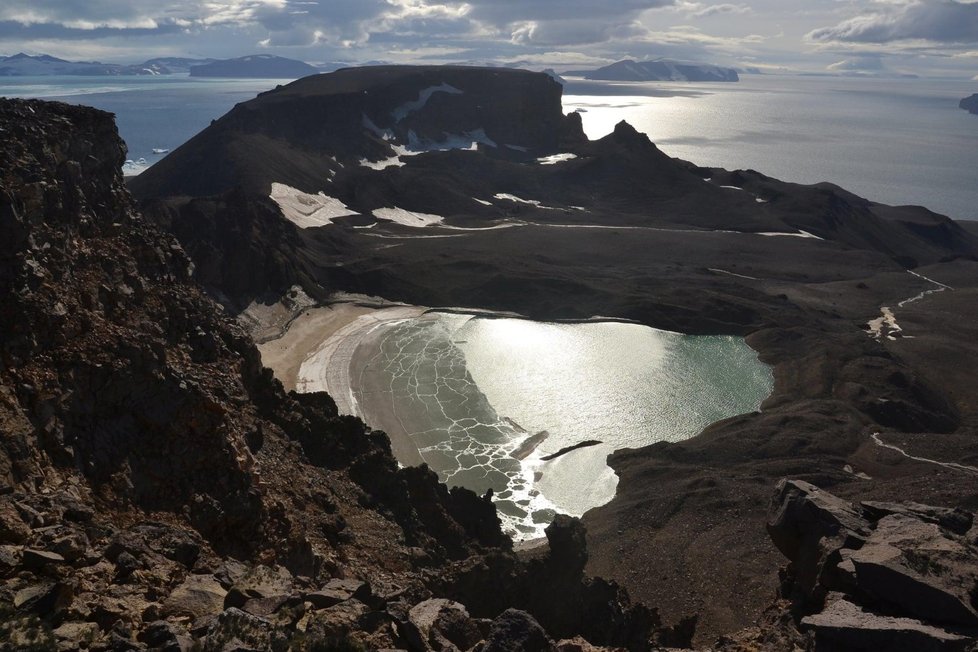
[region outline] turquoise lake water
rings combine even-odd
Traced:
[[[352,385],[359,408],[376,428],[406,431],[426,461],[447,484],[464,486],[482,494],[491,488],[507,527],[518,537],[540,536],[555,512],[579,515],[614,498],[618,479],[605,460],[614,450],[687,439],[718,420],[757,409],[773,388],[772,373],[740,337],[688,336],[632,324],[611,322],[559,324],[430,312],[424,316],[389,325],[376,339],[374,354]],[[514,455],[522,444],[534,435],[543,441],[521,460]],[[585,441],[602,442],[547,461],[542,458]]]

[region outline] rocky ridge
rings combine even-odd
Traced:
[[[975,94],[961,100],[959,106],[963,109],[968,111],[972,114],[978,115],[978,94]]]
[[[119,171],[125,152],[109,114],[43,101],[0,100],[0,647],[4,649],[555,649],[554,638],[586,637],[593,643],[648,650],[656,641],[683,643],[691,630],[662,628],[656,612],[632,604],[615,583],[583,577],[587,556],[583,526],[575,519],[558,520],[549,530],[550,546],[516,556],[500,530],[492,503],[460,488],[449,491],[426,468],[398,469],[385,435],[339,414],[326,394],[287,395],[263,366],[252,341],[193,281],[194,265],[176,240],[147,223],[134,210]],[[567,600],[556,606],[545,586],[560,586]],[[584,638],[562,649],[589,649]]]
[[[780,482],[773,497],[767,528],[776,546],[791,562],[781,575],[781,594],[790,604],[799,626],[816,650],[973,650],[978,644],[978,533],[972,512],[905,502],[899,503],[868,501],[852,504],[801,480]]]
[[[739,82],[739,76],[736,70],[719,66],[661,59],[646,61],[624,60],[593,70],[567,71],[565,75],[582,77],[592,80],[625,81],[643,82],[648,81],[725,82]]]

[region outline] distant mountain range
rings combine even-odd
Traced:
[[[567,71],[563,75],[582,77],[591,80],[618,81],[678,81],[701,82],[739,82],[739,76],[736,70],[715,65],[685,62],[663,59],[647,61],[623,60],[595,70]]]
[[[104,76],[135,75],[159,75],[173,72],[170,68],[162,64],[162,59],[148,61],[144,63],[132,65],[125,65],[96,62],[73,62],[46,55],[33,56],[22,53],[7,57],[0,57],[0,76],[32,76],[55,75]]]
[[[164,75],[189,72],[193,76],[208,77],[297,78],[345,67],[348,63],[330,62],[317,67],[301,61],[266,54],[252,55],[229,60],[170,57],[154,58],[138,64],[122,64],[70,61],[47,55],[29,55],[21,53],[10,56],[0,56],[0,77],[21,76],[61,76],[65,75],[94,76]]]
[[[190,68],[190,76],[197,77],[298,78],[320,73],[322,69],[313,66],[304,62],[267,54],[259,54],[224,60],[194,66]]]

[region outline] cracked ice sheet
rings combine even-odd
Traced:
[[[321,192],[315,195],[302,192],[296,189],[281,183],[272,183],[270,197],[279,207],[284,217],[301,228],[309,228],[330,225],[335,218],[358,215],[358,213],[348,208],[341,200],[328,196]]]
[[[360,343],[377,327],[391,321],[403,320],[422,314],[425,309],[414,307],[394,307],[374,311],[368,314],[359,316],[355,320],[338,330],[322,342],[305,359],[300,366],[296,380],[296,388],[299,393],[327,392],[333,397],[340,414],[363,416],[359,411],[350,386],[350,367],[353,356]]]
[[[466,369],[464,355],[451,339],[454,331],[471,317],[464,315],[439,315],[399,322],[390,322],[371,333],[369,341],[363,341],[351,366],[354,374],[353,393],[371,425],[387,430],[393,442],[403,436],[415,445],[420,456],[448,486],[465,486],[481,494],[493,487],[504,528],[519,538],[542,536],[546,523],[534,523],[532,516],[535,512],[545,515],[547,524],[554,513],[553,505],[533,487],[533,466],[522,463],[510,455],[528,434],[510,420],[498,415],[481,392]]]

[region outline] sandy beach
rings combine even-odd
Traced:
[[[263,364],[271,369],[287,390],[304,392],[326,391],[332,396],[340,413],[360,416],[369,426],[385,430],[389,435],[396,458],[405,466],[418,465],[424,462],[417,448],[398,422],[392,410],[372,403],[369,411],[365,412],[357,405],[351,385],[351,365],[364,365],[371,354],[373,337],[384,323],[420,316],[427,308],[408,306],[374,308],[351,303],[342,303],[307,310],[294,319],[282,336],[259,345]],[[363,388],[364,393],[371,394],[380,388]],[[361,355],[356,354],[361,344],[366,344]]]
[[[300,367],[305,359],[325,340],[333,336],[336,332],[361,316],[374,312],[371,308],[346,303],[308,309],[296,317],[280,337],[258,344],[264,365],[272,370],[288,391],[295,390]]]

